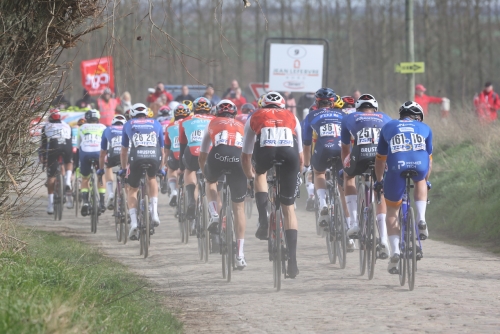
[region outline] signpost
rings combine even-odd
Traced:
[[[424,73],[425,71],[425,63],[423,62],[401,62],[400,64],[396,64],[395,67],[395,72],[398,73],[404,74],[419,73]]]
[[[249,86],[256,101],[258,98],[266,92],[269,87],[269,83],[261,84],[263,83],[250,83]]]

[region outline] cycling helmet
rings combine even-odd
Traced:
[[[237,107],[232,101],[225,99],[219,102],[216,107],[216,113],[219,117],[223,115],[224,114],[229,114],[233,116],[237,114]]]
[[[362,94],[358,99],[355,104],[355,108],[357,109],[366,108],[375,108],[375,110],[378,110],[378,103],[372,95],[368,94]]]
[[[399,108],[399,112],[400,116],[406,114],[417,116],[420,116],[420,121],[423,121],[424,117],[424,113],[422,107],[417,102],[411,101],[407,101]]]
[[[264,94],[260,96],[257,102],[258,107],[260,108],[264,107],[263,106],[262,102],[266,94]]]
[[[77,125],[80,126],[86,123],[86,122],[85,118],[81,118],[77,121]]]
[[[193,102],[189,100],[184,100],[183,99],[182,104],[185,104],[189,109],[191,112],[193,109]]]
[[[148,109],[144,104],[140,103],[137,103],[133,105],[129,112],[131,119],[140,115],[147,116],[148,114]]]
[[[158,111],[158,115],[159,117],[164,116],[162,117],[169,116],[170,116],[171,112],[171,109],[166,105],[165,105],[161,107],[160,108]]]
[[[255,107],[250,103],[245,103],[240,109],[241,113],[244,114],[248,114],[254,111],[255,111]]]
[[[178,105],[174,111],[174,115],[175,119],[183,118],[189,116],[191,112],[188,106],[182,103]]]
[[[316,102],[321,101],[329,101],[333,104],[336,100],[338,95],[330,88],[320,88],[315,94]]]
[[[150,108],[148,108],[147,111],[147,116],[148,118],[152,118],[154,117],[154,113],[152,109]]]
[[[200,97],[196,99],[195,99],[193,103],[195,113],[209,113],[211,109],[212,106],[211,101],[204,97]]]
[[[176,101],[172,101],[168,104],[168,108],[172,111],[175,110],[180,103]]]
[[[216,105],[213,105],[210,111],[210,114],[215,116],[217,112],[217,110]]]
[[[60,121],[61,121],[61,115],[58,109],[54,109],[57,111],[50,111],[50,114],[48,118],[49,122]]]
[[[115,115],[112,121],[112,125],[123,125],[125,124],[127,120],[126,120],[125,116],[121,115]]]
[[[344,96],[341,98],[344,103],[344,106],[342,107],[349,108],[353,108],[355,105],[355,101],[353,97],[349,96]]]
[[[344,105],[344,101],[341,99],[339,95],[336,95],[336,99],[334,105],[335,109],[336,108],[342,109]]]
[[[285,109],[285,99],[277,92],[269,92],[264,96],[261,103],[263,107],[268,107],[273,105],[283,109],[284,107]]]
[[[95,109],[90,109],[92,110],[88,110],[85,114],[85,118],[86,122],[98,122],[100,118],[100,113],[99,111]]]

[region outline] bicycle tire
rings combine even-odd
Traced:
[[[364,220],[365,198],[365,188],[364,182],[359,181],[357,189],[358,189],[358,222],[360,230],[358,236],[359,254],[360,276],[364,276],[366,269],[366,250],[365,243],[363,239],[364,235]]]
[[[232,273],[234,265],[234,255],[233,250],[234,252],[233,240],[234,236],[233,235],[233,220],[232,205],[231,201],[230,190],[227,186],[226,201],[226,248],[227,246],[226,259],[227,282],[230,282],[232,277]]]
[[[408,255],[407,259],[408,279],[408,287],[410,291],[414,290],[416,270],[416,230],[414,212],[412,207],[409,207],[408,210],[408,217],[409,215],[408,224],[407,243]]]
[[[61,174],[58,175],[59,182],[59,186],[58,184],[60,196],[60,201],[58,209],[59,209],[58,219],[59,221],[62,220],[62,216],[63,212],[65,195],[64,182],[64,176]]]
[[[181,239],[181,243],[184,243],[184,196],[185,196],[183,187],[179,186],[178,208],[178,219]]]
[[[347,242],[347,236],[345,228],[345,216],[344,211],[338,190],[339,189],[335,189],[335,230],[335,251],[337,256],[339,260],[339,265],[340,269],[345,269],[347,260],[346,256],[347,250],[346,240]]]
[[[400,237],[400,245],[399,243],[400,254],[399,269],[398,267],[399,272],[399,276],[400,286],[404,286],[406,281],[406,256],[405,235],[406,225],[405,219],[403,216],[402,208],[399,211],[399,215]]]
[[[92,207],[92,214],[94,217],[93,221],[94,225],[93,227],[94,229],[94,233],[98,232],[97,231],[97,227],[99,214],[100,207],[99,206],[99,195],[97,183],[97,177],[96,172],[97,171],[93,170],[93,180],[96,181],[92,183],[93,191],[93,198],[94,204]]]
[[[366,249],[367,261],[368,279],[372,280],[374,276],[375,265],[376,261],[376,249],[377,243],[376,232],[376,223],[377,225],[376,216],[376,205],[373,201],[370,206],[367,218],[366,233]]]
[[[223,279],[226,279],[226,238],[225,223],[224,225],[226,214],[226,208],[223,201],[219,217],[220,217],[219,232],[219,239],[220,245],[219,243],[221,257],[222,267],[222,273]],[[224,202],[224,197],[223,200]]]
[[[149,197],[148,195],[144,195],[143,215],[143,219],[141,232],[143,236],[143,242],[144,258],[147,258],[149,254],[150,238],[150,222],[149,201]]]
[[[207,228],[208,226],[208,202],[206,198],[206,196],[204,196],[202,202],[202,232],[203,240],[204,252],[204,256],[203,260],[206,264],[208,261],[208,255],[210,251],[210,233]]]
[[[121,196],[119,196],[118,181],[115,190],[114,205],[113,212],[115,223],[115,231],[117,239],[119,243],[122,241],[122,227],[121,210],[120,205],[121,207]]]
[[[331,209],[335,208],[331,202],[333,198],[331,195],[331,187],[328,191],[329,195],[327,200],[329,208],[329,212],[330,220],[328,223],[328,231],[325,237],[329,259],[330,264],[336,264],[337,258],[335,243],[336,238],[335,233],[335,212]]]
[[[204,257],[203,241],[202,236],[203,232],[202,227],[202,216],[201,218],[202,210],[202,201],[201,196],[198,196],[196,205],[195,222],[197,241],[199,260],[202,261]]]
[[[75,193],[74,196],[75,215],[75,217],[78,217],[78,215],[80,204],[80,184],[78,175],[77,174],[79,173],[75,173],[74,185],[73,189]]]
[[[245,210],[246,218],[249,219],[251,218],[253,209],[253,200],[251,197],[247,196],[246,198],[245,196]]]
[[[187,199],[187,195],[186,197],[184,193],[184,222],[183,226],[184,230],[184,243],[187,244],[189,240],[189,233],[190,235],[189,227],[191,222],[187,218],[187,211],[186,213],[187,208],[187,204],[188,200]]]
[[[122,182],[121,195],[120,193],[121,199],[121,217],[123,228],[123,234],[122,241],[123,239],[123,244],[126,244],[128,239],[129,227],[128,213],[127,200],[127,196],[125,190],[124,184]]]
[[[59,211],[58,207],[59,203],[59,199],[58,188],[59,190],[58,183],[58,179],[56,176],[55,184],[54,184],[53,203],[54,217],[54,221],[57,221],[58,219],[58,215]]]
[[[282,223],[283,225],[282,218],[282,208],[280,207],[276,212],[275,237],[276,243],[275,241],[276,247],[276,292],[280,291],[281,287],[282,262],[283,258],[282,249]]]

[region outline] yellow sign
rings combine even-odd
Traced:
[[[417,73],[424,73],[425,71],[425,63],[423,62],[403,62],[395,65],[395,72],[398,73],[404,74]]]

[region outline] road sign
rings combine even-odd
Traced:
[[[269,86],[269,84],[267,83],[265,83],[265,88],[264,85],[261,83],[250,83],[249,86],[256,101],[258,98],[268,90]]]
[[[425,63],[423,62],[403,62],[395,65],[395,72],[398,73],[404,74],[417,73],[424,73],[425,71]]]

